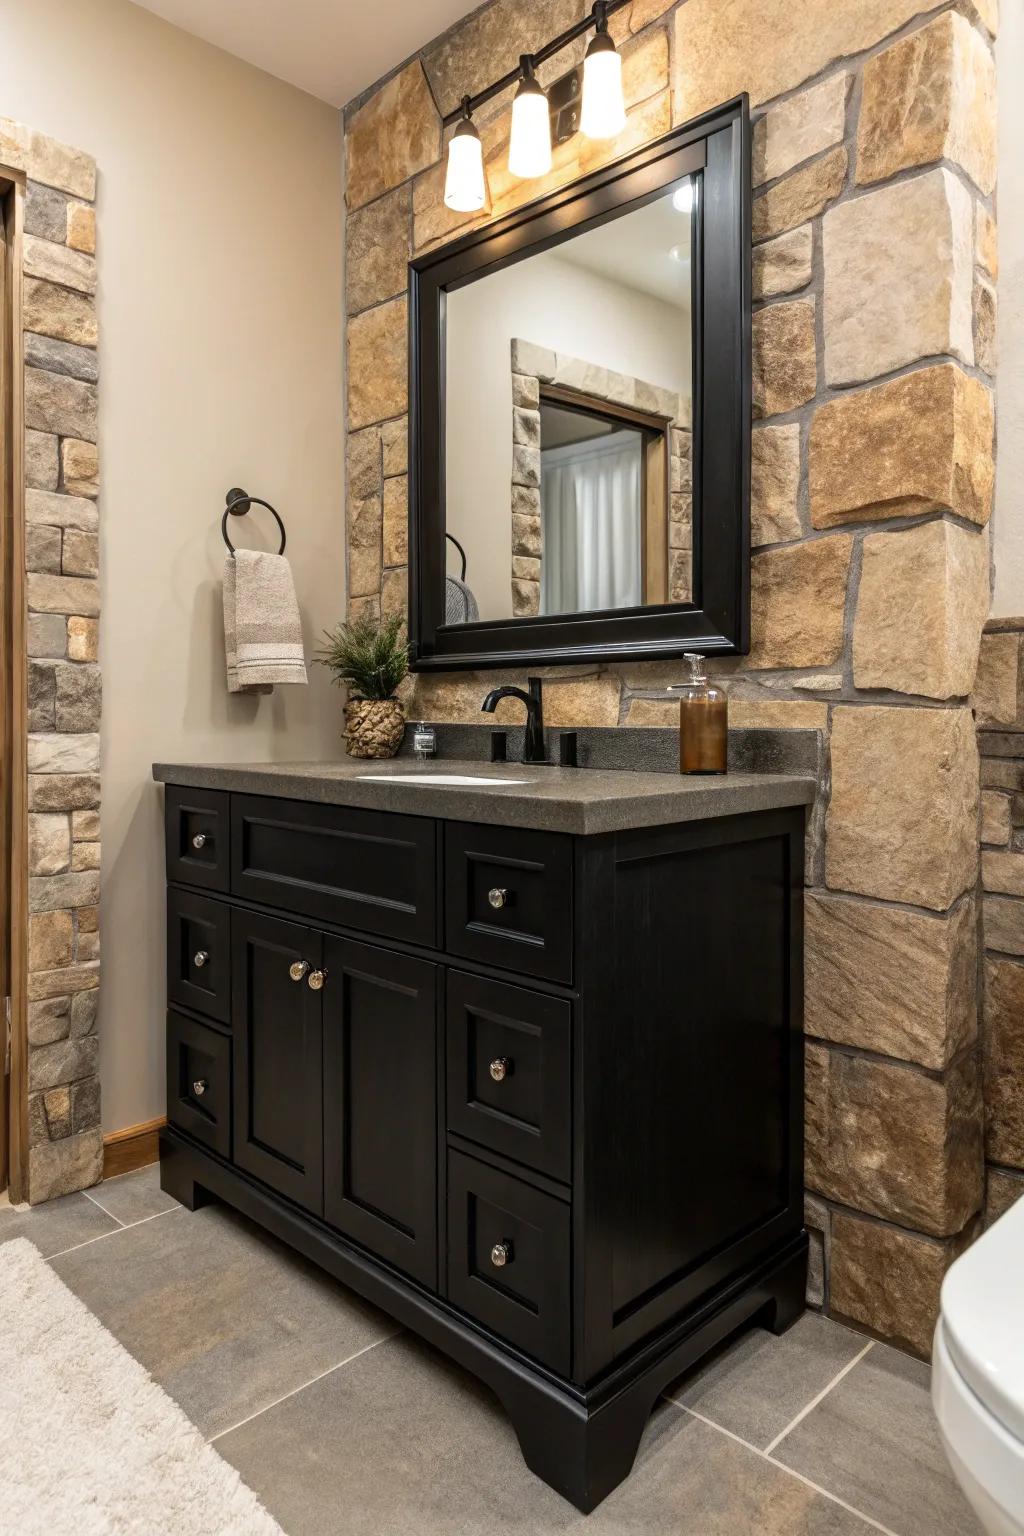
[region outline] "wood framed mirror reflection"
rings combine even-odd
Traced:
[[[751,345],[749,109],[744,96],[542,198],[410,263],[410,636],[413,670],[669,658],[689,650],[739,654],[749,649],[749,550]]]

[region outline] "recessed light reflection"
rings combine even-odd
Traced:
[[[674,192],[672,201],[675,209],[681,213],[688,214],[692,212],[694,200],[694,190],[692,182],[688,180]]]
[[[689,261],[689,250],[685,247],[678,245],[671,248],[669,252],[670,258],[681,265],[688,265]]]

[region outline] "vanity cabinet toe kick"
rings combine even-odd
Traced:
[[[802,1216],[802,806],[585,837],[168,784],[165,800],[168,889],[167,1130],[161,1134],[161,1184],[191,1209],[212,1197],[238,1208],[483,1378],[506,1406],[529,1466],[582,1510],[591,1510],[629,1473],[650,1408],[671,1380],[748,1319],[784,1330],[803,1309],[807,1245]]]

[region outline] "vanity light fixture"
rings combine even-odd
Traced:
[[[513,101],[508,167],[511,174],[525,180],[545,175],[551,168],[552,158],[550,114],[547,97],[536,78],[533,57],[524,54],[521,59],[522,79]]]
[[[627,123],[622,86],[622,60],[607,29],[607,5],[599,0],[594,7],[596,33],[586,53],[583,69],[583,97],[580,130],[587,137],[600,140],[615,137]]]
[[[453,211],[471,213],[479,211],[486,204],[486,188],[482,144],[478,130],[472,121],[469,96],[464,96],[462,103],[462,116],[449,143],[444,204]]]

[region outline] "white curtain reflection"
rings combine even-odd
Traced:
[[[542,525],[541,614],[636,606],[641,603],[641,437],[637,432],[623,431],[580,443],[542,451]]]

